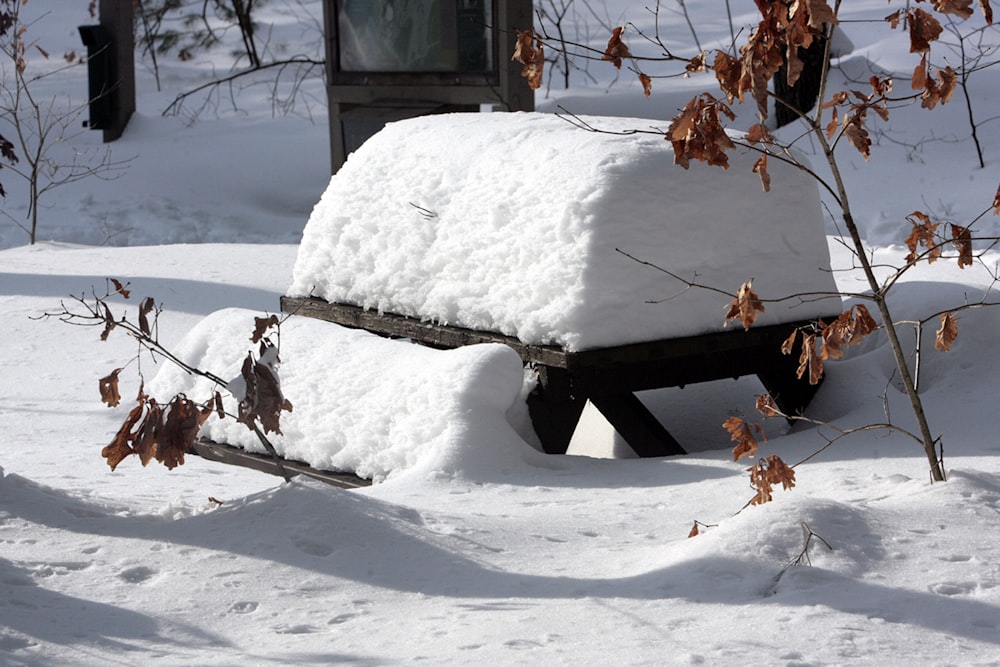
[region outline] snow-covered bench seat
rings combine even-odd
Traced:
[[[505,456],[521,457],[535,453],[520,436],[528,421],[524,400],[525,374],[517,355],[505,345],[481,345],[441,351],[386,338],[308,318],[288,317],[280,327],[280,387],[294,408],[280,415],[281,432],[268,435],[288,474],[302,474],[344,487],[356,487],[419,469],[425,473],[460,467],[469,459],[504,465]],[[223,378],[240,378],[257,312],[232,307],[211,313],[195,326],[175,348],[176,354],[195,367],[207,369]],[[201,429],[196,452],[203,457],[277,473],[277,467],[255,434],[233,418],[219,419],[213,414]],[[157,396],[171,396],[180,392],[198,401],[212,396],[218,388],[208,379],[189,374],[174,364],[164,364],[147,388]],[[223,392],[225,409],[231,414],[237,414],[237,400]]]
[[[332,179],[306,226],[283,310],[447,348],[478,342],[505,342],[539,370],[539,385],[531,400],[533,422],[547,452],[564,452],[586,400],[591,400],[640,456],[679,453],[683,450],[634,396],[633,392],[756,373],[786,411],[803,408],[815,390],[794,379],[795,360],[778,352],[793,325],[839,313],[839,298],[771,301],[750,332],[723,326],[727,298],[713,291],[687,287],[657,267],[698,284],[733,292],[748,278],[762,298],[773,299],[796,293],[835,293],[817,187],[806,175],[773,160],[770,169],[775,191],[767,195],[750,169],[757,155],[733,155],[729,171],[693,163],[688,171],[674,165],[670,143],[655,134],[616,135],[609,132],[649,128],[651,120],[590,117],[584,121],[607,132],[590,132],[552,114],[457,114],[418,118],[391,124],[356,151]]]

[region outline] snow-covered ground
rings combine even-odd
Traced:
[[[0,220],[0,420],[6,440],[0,463],[0,663],[13,665],[194,664],[759,664],[1000,664],[1000,448],[989,415],[995,405],[1000,309],[967,310],[959,316],[960,338],[947,354],[932,350],[933,326],[925,333],[920,382],[934,433],[942,433],[950,481],[931,486],[919,447],[904,437],[875,432],[844,439],[797,468],[797,487],[764,506],[737,512],[751,496],[742,462],[733,464],[722,421],[733,413],[753,417],[754,380],[714,383],[642,396],[673,433],[695,454],[655,460],[541,456],[503,416],[504,401],[517,403],[517,378],[503,352],[435,352],[417,364],[425,387],[389,387],[384,429],[402,427],[405,456],[381,461],[400,472],[365,490],[345,491],[307,480],[292,482],[191,457],[174,471],[128,459],[113,473],[99,455],[128,411],[100,405],[96,380],[135,357],[135,346],[122,336],[100,344],[97,330],[36,319],[70,295],[103,289],[106,275],[130,281],[134,292],[163,302],[159,338],[169,345],[218,342],[202,321],[226,307],[273,312],[289,286],[304,225],[328,183],[326,124],[322,110],[276,118],[260,87],[244,90],[236,112],[222,102],[197,119],[159,116],[177,92],[203,80],[226,56],[224,52],[185,63],[167,60],[158,94],[147,62],[139,66],[139,112],[113,150],[117,159],[135,158],[116,181],[88,180],[51,191],[33,247],[11,221]],[[878,136],[870,163],[845,153],[852,202],[877,263],[901,263],[910,212],[922,209],[963,225],[989,207],[1000,179],[995,113],[1000,76],[994,67],[969,80],[988,167],[977,168],[962,99],[931,113],[909,108],[894,112],[902,122]],[[809,412],[841,427],[910,419],[883,338],[874,338],[834,364]],[[656,81],[649,101],[625,77],[610,87],[611,65],[590,63],[602,84],[538,98],[542,109],[646,118],[658,128],[697,91],[711,87],[711,76]],[[992,251],[983,264],[961,270],[951,260],[917,268],[893,292],[899,319],[915,319],[983,297],[1000,256]],[[884,2],[858,0],[846,12],[853,51],[842,58],[843,76],[866,76],[871,65],[903,72],[901,90],[914,64],[899,35],[883,34]],[[824,445],[830,429],[770,424],[766,451],[797,463]],[[75,25],[90,22],[83,7],[53,11],[31,27],[52,54],[80,48]],[[730,28],[716,1],[687,2],[704,47],[727,40]],[[622,443],[590,413],[573,443],[576,452],[623,453]],[[863,289],[830,221],[828,242],[837,282],[847,292]],[[660,12],[672,48],[690,50],[688,29],[674,2]],[[72,69],[44,83],[52,93],[84,95],[84,70]],[[21,220],[26,208],[15,177],[4,168],[5,211]],[[149,380],[157,371],[146,356],[122,372],[125,403],[134,395],[137,369]],[[316,391],[315,377],[287,360],[288,390]],[[644,2],[614,3],[612,14],[649,26]],[[274,42],[315,39],[292,20],[275,29]],[[356,368],[354,379],[329,394],[347,399],[374,381]],[[390,352],[366,351],[393,382]],[[999,217],[987,216],[975,226],[982,235],[997,235]],[[73,146],[98,150],[98,133],[84,133]],[[807,564],[792,566],[812,530]],[[711,526],[695,539],[686,538],[695,520]],[[735,20],[749,22],[754,7],[746,2]],[[289,5],[318,14],[319,2]],[[297,408],[311,403],[289,394]]]

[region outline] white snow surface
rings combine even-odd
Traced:
[[[619,135],[648,122],[637,119],[562,118],[542,113],[436,115],[392,123],[362,146],[333,177],[306,225],[288,295],[309,296],[468,328],[506,333],[527,343],[555,344],[572,351],[705,333],[723,328],[726,302],[707,290],[687,289],[683,280],[733,292],[747,280],[774,300],[757,322],[762,325],[809,319],[841,312],[839,298],[777,300],[792,293],[833,294],[837,289],[830,271],[818,186],[807,174],[772,160],[773,178],[782,185],[782,196],[768,196],[752,169],[758,153],[734,154],[728,171],[696,163],[686,170],[674,166],[671,146],[660,134]],[[580,124],[602,127],[601,133],[581,130]],[[674,278],[641,261],[671,272]]]
[[[252,324],[228,324],[234,308],[261,314],[275,311],[292,278],[302,229],[328,182],[325,118],[273,116],[264,85],[234,84],[235,109],[223,95],[207,100],[202,116],[160,117],[175,95],[227,70],[232,43],[188,62],[161,58],[163,91],[157,93],[148,61],[139,60],[139,115],[112,151],[119,157],[139,156],[117,181],[87,180],[53,190],[40,210],[42,243],[31,247],[11,218],[0,218],[0,428],[0,664],[13,666],[406,664],[491,665],[1000,665],[1000,450],[991,416],[996,407],[1000,308],[963,310],[955,346],[946,354],[932,349],[937,312],[992,295],[998,252],[961,271],[952,258],[915,268],[891,292],[898,320],[924,319],[920,383],[934,434],[941,434],[949,482],[930,485],[924,456],[910,438],[881,431],[863,431],[825,448],[834,428],[765,422],[769,440],[760,453],[798,462],[796,489],[777,492],[773,504],[739,510],[749,498],[745,460],[734,464],[721,421],[734,414],[752,418],[757,383],[751,378],[641,394],[641,398],[691,453],[683,457],[639,460],[540,455],[520,441],[522,419],[505,408],[523,382],[502,350],[427,353],[422,386],[404,398],[386,390],[393,420],[452,431],[413,450],[417,462],[367,489],[348,491],[205,461],[193,456],[173,471],[128,459],[113,473],[99,455],[124,420],[142,377],[151,382],[160,368],[127,337],[36,318],[93,289],[103,292],[107,275],[131,282],[132,300],[112,299],[117,316],[150,294],[163,304],[157,335],[171,349],[199,329],[221,365],[223,341],[245,351]],[[968,86],[987,165],[979,169],[962,98],[929,112],[913,107],[892,109],[892,126],[880,126],[869,162],[841,145],[841,165],[864,238],[877,265],[900,264],[913,210],[967,224],[989,207],[1000,179],[996,118],[1000,73],[995,68],[974,72]],[[891,419],[913,429],[883,336],[873,336],[829,369],[808,414],[846,430]],[[610,63],[581,62],[570,90],[537,95],[543,109],[636,118],[659,128],[698,91],[714,88],[712,74],[657,80],[649,100]],[[874,67],[895,71],[900,97],[916,63],[902,33],[887,33],[881,19],[899,3],[855,0],[841,10],[855,50],[841,58],[835,86],[861,89]],[[260,4],[271,47],[322,53],[321,43],[301,12],[320,17],[319,1]],[[76,26],[91,22],[85,4],[30,1],[23,7],[39,18],[29,30],[52,55],[80,48]],[[360,399],[377,384],[359,371],[355,385],[326,389],[322,368],[302,368],[285,349],[281,376],[296,412],[325,395]],[[731,32],[717,0],[684,2],[704,48],[725,47]],[[622,454],[626,448],[606,423],[591,414],[575,435],[573,452]],[[866,290],[831,216],[825,227],[836,281],[848,293]],[[661,3],[662,36],[676,53],[694,53],[685,18],[672,3]],[[631,22],[654,35],[645,1],[590,4],[612,24]],[[73,67],[39,85],[51,97],[84,96],[83,68]],[[98,401],[97,379],[121,366],[123,405],[111,410]],[[602,51],[608,39],[584,6],[565,24]],[[26,203],[15,176],[5,167],[3,211],[22,221]],[[386,358],[416,355],[410,343],[361,343],[348,345]],[[65,145],[84,152],[101,148],[99,133],[84,132]],[[1000,216],[986,215],[973,224],[981,236],[1000,236]],[[754,19],[754,3],[733,3],[737,31]],[[61,60],[28,50],[28,68],[61,67]],[[467,377],[440,378],[445,369],[489,372],[482,387]],[[312,350],[341,345],[325,332]],[[637,52],[643,41],[629,28],[624,39]],[[995,27],[982,35],[987,46],[1000,43]],[[706,524],[697,538],[686,538],[695,520]],[[321,96],[321,81],[303,88]]]

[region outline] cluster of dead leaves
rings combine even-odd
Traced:
[[[152,340],[158,310],[154,301],[150,296],[140,303],[138,313],[138,326],[141,333]],[[119,323],[111,312],[109,307],[104,299],[98,299],[97,306],[103,316],[104,328],[99,338],[104,342]],[[114,289],[109,289],[110,294],[117,294],[126,299],[131,298],[131,292],[128,288],[129,283],[124,284],[114,278],[109,278],[108,281]],[[151,326],[149,317],[151,313],[155,316]]]
[[[944,29],[935,16],[919,8],[914,7],[904,10],[900,9],[885,18],[893,30],[905,22],[910,39],[910,53],[921,53],[921,61],[914,70],[911,79],[911,86],[913,90],[921,91],[921,106],[931,110],[939,103],[948,103],[957,85],[957,75],[952,67],[937,68],[932,72],[928,59],[932,43],[938,40]],[[972,15],[971,0],[935,2],[935,9],[942,13],[958,16],[963,20]],[[992,14],[988,1],[984,0],[984,12],[988,17],[988,22],[992,22]]]
[[[906,218],[912,225],[910,235],[904,240],[909,250],[905,260],[909,265],[925,258],[931,264],[941,257],[943,242],[938,236],[937,231],[941,223],[933,221],[929,215],[919,211],[915,211]],[[950,242],[958,252],[958,267],[963,268],[974,264],[972,236],[971,230],[967,227],[949,223],[951,234]],[[996,207],[997,201],[994,205],[1000,213],[1000,207]],[[1000,201],[1000,191],[998,191],[998,201]],[[919,248],[923,248],[924,252],[918,252]]]
[[[518,31],[512,60],[524,64],[521,75],[527,78],[530,89],[535,90],[541,87],[544,68],[544,48],[541,36],[532,29],[524,31]],[[606,48],[601,59],[612,63],[616,69],[621,69],[624,59],[634,57],[622,38],[625,26],[618,26],[613,29]],[[636,68],[636,72],[646,97],[651,96],[652,78]]]
[[[259,352],[256,358],[249,352],[242,365],[241,374],[245,387],[244,393],[239,403],[237,420],[252,429],[258,421],[265,433],[280,433],[280,417],[282,411],[292,411],[293,407],[290,401],[284,397],[276,370],[276,364],[280,363],[277,347],[265,333],[271,328],[280,326],[276,315],[272,315],[268,318],[255,318],[255,329],[251,339],[252,343],[259,344]]]
[[[893,85],[891,78],[882,78],[872,75],[868,81],[872,91],[867,93],[855,90],[851,91],[841,91],[833,95],[831,99],[821,105],[822,109],[831,109],[831,119],[825,127],[825,132],[828,140],[832,140],[839,130],[848,141],[866,160],[870,158],[871,139],[866,126],[869,110],[873,111],[884,121],[889,121],[888,97]],[[842,119],[840,112],[841,107],[845,108]]]
[[[762,18],[736,57],[720,50],[716,52],[712,68],[728,104],[745,101],[747,94],[755,100],[761,119],[768,118],[769,83],[785,64],[788,86],[794,86],[805,67],[799,53],[824,36],[825,26],[838,23],[835,11],[826,0],[755,0]],[[885,18],[893,29],[905,21],[910,36],[911,52],[923,55],[911,78],[913,89],[921,91],[921,105],[929,109],[950,100],[957,84],[957,76],[952,67],[931,68],[928,58],[931,43],[939,38],[942,31],[941,23],[930,13],[916,7],[898,11]],[[676,163],[686,166],[693,159],[724,167],[729,165],[724,153],[733,147],[719,124],[719,112],[703,113],[707,102],[697,102],[697,97],[675,117],[666,138],[674,144]],[[870,80],[871,92],[841,91],[822,104],[821,109],[832,109],[832,117],[825,129],[829,140],[840,132],[867,160],[870,156],[871,141],[866,125],[869,110],[888,121],[888,95],[892,88],[892,80],[873,76]],[[931,0],[936,11],[965,19],[973,13],[971,0]],[[765,192],[771,187],[765,155],[754,164],[753,171],[759,175]],[[702,71],[707,68],[705,53],[700,53],[689,61],[686,72]],[[989,0],[978,0],[988,24],[993,21]]]
[[[773,487],[780,484],[784,490],[789,490],[795,487],[795,473],[793,468],[789,466],[777,455],[772,454],[764,459],[759,460],[755,465],[747,469],[750,474],[750,485],[756,492],[749,504],[754,505],[764,504],[773,500]]]
[[[144,467],[154,459],[171,469],[183,463],[185,454],[192,452],[201,427],[214,411],[221,420],[227,417],[221,394],[218,390],[210,400],[199,404],[179,393],[164,405],[145,393],[141,383],[136,402],[111,442],[101,451],[113,471],[126,457],[136,454]],[[242,390],[236,419],[252,430],[259,424],[265,433],[280,432],[280,416],[283,411],[292,411],[292,404],[283,396],[276,368],[279,361],[277,346],[269,334],[272,329],[279,330],[280,323],[276,315],[256,319],[250,342],[260,347],[258,355],[249,352],[241,368]],[[104,298],[98,298],[92,313],[105,324],[100,340],[106,340],[111,331],[123,325],[132,336],[152,349],[156,344],[154,334],[159,311],[152,298],[144,299],[140,305],[136,324],[114,318]],[[102,402],[109,407],[117,407],[120,403],[119,376],[122,370],[118,368],[99,380],[99,390]],[[115,289],[108,292],[130,299],[129,286],[115,279],[108,279]],[[155,316],[151,325],[149,316],[152,312]]]
[[[863,304],[856,304],[828,324],[819,319],[815,326],[818,331],[808,332],[798,329],[793,330],[791,334],[783,343],[781,349],[783,354],[788,355],[792,353],[797,339],[801,334],[801,347],[797,377],[801,379],[806,374],[810,384],[818,384],[823,375],[825,361],[843,358],[845,348],[858,344],[868,335],[879,328],[877,323]]]
[[[836,14],[825,0],[755,0],[762,19],[739,51],[739,59],[720,50],[716,52],[713,67],[719,85],[730,104],[735,100],[744,101],[747,93],[755,100],[762,118],[768,117],[768,85],[783,64],[787,63],[786,74],[789,86],[794,86],[803,71],[804,65],[799,55],[799,50],[808,48],[824,34],[824,25],[837,23]],[[705,57],[700,54],[699,59],[703,62]]]
[[[739,59],[720,50],[716,52],[712,68],[727,102],[723,102],[706,93],[693,99],[672,121],[666,135],[674,149],[675,163],[687,168],[692,159],[728,169],[727,151],[736,147],[721,124],[720,114],[732,120],[735,116],[727,104],[745,101],[747,93],[756,101],[761,118],[766,119],[769,95],[768,84],[783,64],[787,63],[788,84],[794,85],[803,70],[798,48],[808,48],[814,40],[823,35],[823,24],[836,22],[836,15],[825,0],[781,1],[756,0],[762,19],[741,49]],[[767,170],[767,159],[765,154],[754,163],[753,171],[759,175],[765,192],[770,190],[770,177]],[[688,73],[705,70],[707,55],[702,53],[694,57],[685,68]],[[769,143],[774,138],[758,129],[752,143]]]
[[[795,471],[777,455],[773,455],[760,459],[746,471],[750,473],[750,484],[756,493],[749,503],[754,506],[772,501],[773,487],[779,484],[787,491],[795,486]],[[732,440],[737,443],[733,449],[733,461],[739,461],[742,457],[753,458],[759,447],[759,441],[767,441],[763,429],[759,424],[748,422],[738,417],[731,417],[722,425],[730,434]],[[758,409],[765,413],[777,414],[777,409],[768,395],[758,399]]]
[[[692,99],[678,115],[673,118],[666,134],[667,140],[671,141],[674,152],[674,163],[688,169],[691,159],[728,169],[729,165],[727,151],[735,148],[735,144],[726,132],[720,120],[720,114],[733,121],[735,115],[725,103],[706,92]]]
[[[540,36],[532,29],[524,31],[518,31],[512,60],[523,64],[521,75],[526,78],[529,86],[533,91],[541,87],[544,70],[544,49]]]
[[[113,471],[128,456],[136,454],[144,467],[154,459],[171,469],[184,463],[184,455],[191,452],[200,428],[215,408],[223,416],[221,397],[217,392],[214,400],[215,406],[203,404],[199,405],[182,394],[175,395],[166,405],[161,405],[140,388],[136,403],[110,443],[102,449],[102,454]],[[113,407],[118,404],[117,374],[120,369],[101,380],[102,398],[106,404]]]
[[[602,60],[611,62],[616,69],[621,69],[624,58],[634,58],[628,47],[622,39],[622,35],[625,29],[622,25],[613,29],[606,48],[602,56]],[[639,70],[638,66],[634,66],[634,69],[642,86],[644,94],[647,98],[651,95],[652,87],[652,80],[650,76]]]

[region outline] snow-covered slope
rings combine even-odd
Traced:
[[[767,506],[737,512],[750,497],[744,462],[733,463],[721,422],[733,413],[753,417],[753,383],[727,381],[641,396],[693,454],[672,459],[634,460],[515,455],[496,446],[510,427],[480,413],[454,415],[462,433],[449,453],[365,490],[350,492],[191,458],[173,471],[127,459],[113,474],[99,455],[128,412],[100,405],[96,380],[122,365],[122,395],[127,399],[159,369],[129,339],[36,318],[73,294],[103,289],[107,274],[131,281],[134,292],[163,302],[159,339],[173,347],[198,326],[205,341],[224,333],[200,323],[212,312],[232,307],[273,312],[290,284],[299,234],[328,181],[325,121],[273,119],[262,87],[243,89],[236,110],[216,97],[199,122],[159,116],[176,94],[227,68],[225,50],[185,62],[163,60],[164,91],[157,94],[148,61],[139,65],[140,115],[113,152],[140,156],[118,182],[87,181],[52,192],[40,229],[58,242],[29,247],[9,219],[0,220],[0,430],[0,665],[400,665],[404,664],[497,665],[1000,665],[1000,452],[991,415],[996,406],[998,307],[960,312],[958,340],[947,354],[933,350],[934,318],[923,327],[920,381],[934,434],[941,434],[950,482],[930,485],[922,453],[910,438],[877,430],[846,437],[796,468],[798,485]],[[961,93],[945,108],[893,110],[900,123],[878,133],[870,163],[845,153],[848,188],[876,265],[901,262],[909,212],[923,208],[964,224],[989,207],[1000,179],[995,112],[1000,76],[996,67],[973,73],[969,89],[988,166],[977,168]],[[910,425],[884,341],[876,335],[834,364],[809,413],[844,429],[891,419]],[[559,97],[573,111],[649,118],[658,126],[713,77],[657,80],[649,101],[607,62],[580,63],[599,83]],[[951,261],[921,266],[893,291],[898,318],[919,319],[990,294],[1000,256],[989,251],[976,266],[961,270]],[[881,18],[903,2],[842,2],[854,50],[842,64],[842,77],[865,82],[873,63],[896,72],[900,97],[916,63],[901,34],[886,34]],[[52,55],[79,48],[77,25],[90,22],[85,4],[28,1],[39,20],[30,28]],[[811,456],[837,434],[833,427],[769,425],[766,450],[794,463]],[[273,1],[260,5],[262,21],[277,18],[272,45],[315,33],[312,22],[295,22],[304,10],[318,18],[321,3]],[[717,0],[686,0],[703,46],[726,45],[730,28]],[[661,36],[678,54],[694,51],[679,3],[663,2]],[[632,20],[653,35],[645,2],[586,3],[611,25]],[[828,217],[829,246],[837,284],[850,293],[865,290]],[[621,443],[603,422],[587,420],[574,443],[607,453]],[[427,424],[418,406],[461,383],[413,391],[413,409],[389,415]],[[575,2],[577,34],[603,49],[608,37]],[[2,209],[22,219],[24,203],[7,168],[0,175],[9,195]],[[50,94],[85,90],[79,69],[51,81]],[[737,29],[753,19],[753,2],[731,2]],[[1000,218],[990,215],[975,223],[982,235],[995,236]],[[371,386],[366,380],[329,390],[349,397]],[[291,383],[289,398],[295,406],[308,402]],[[1000,43],[995,29],[983,33],[987,48]],[[636,51],[642,40],[630,30],[625,37]],[[98,145],[92,132],[72,145]],[[487,354],[483,367],[509,366]],[[32,49],[29,68],[46,61]],[[696,520],[704,534],[686,538]],[[97,247],[107,238],[128,247]]]

